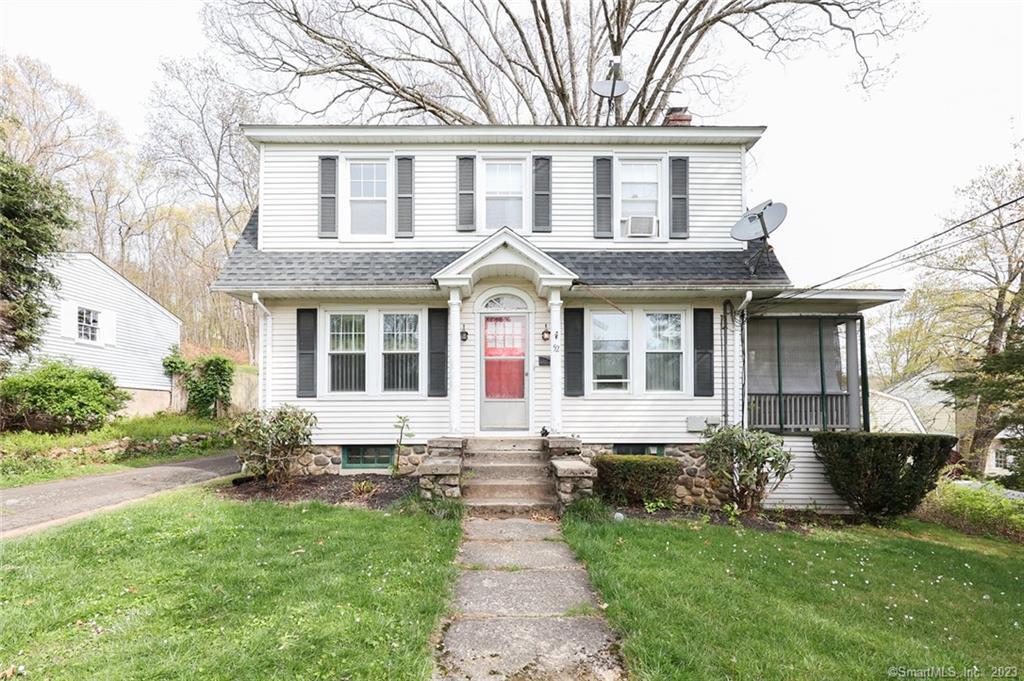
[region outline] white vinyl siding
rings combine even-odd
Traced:
[[[31,355],[33,360],[48,358],[72,361],[76,365],[96,368],[110,373],[119,387],[149,390],[170,390],[172,381],[164,373],[162,361],[173,345],[180,343],[180,322],[141,291],[93,256],[86,254],[67,254],[54,265],[53,272],[60,281],[60,288],[48,296],[51,313],[44,326],[40,344]],[[95,338],[81,338],[80,310],[88,311],[88,334]]]
[[[765,507],[807,508],[821,511],[848,512],[849,508],[836,494],[824,475],[823,465],[815,458],[811,436],[788,435],[784,437],[785,448],[791,452],[793,471],[766,500]]]
[[[424,147],[359,148],[359,155],[368,159],[408,155],[416,157],[414,196],[415,237],[396,242],[390,237],[350,237],[346,225],[339,225],[339,239],[317,238],[318,182],[318,157],[335,154],[341,159],[358,160],[344,148],[320,144],[266,144],[262,150],[262,179],[260,199],[260,247],[269,250],[363,249],[374,250],[391,247],[407,250],[468,249],[492,232],[484,227],[483,217],[478,215],[478,229],[473,232],[458,232],[455,227],[456,206],[455,177],[457,155],[475,155],[479,160],[515,157],[524,159],[524,235],[543,249],[630,249],[681,250],[742,249],[746,245],[732,240],[728,232],[743,210],[743,151],[739,146],[707,145],[643,147],[643,156],[655,155],[667,162],[668,155],[690,158],[690,238],[667,241],[663,223],[659,238],[599,240],[593,236],[593,157],[600,154],[633,159],[636,155],[634,147],[581,145],[500,147],[440,145]],[[530,230],[532,171],[528,159],[531,154],[552,157],[551,232],[534,233]],[[485,186],[482,167],[478,169],[477,205],[483,211]],[[660,222],[665,223],[662,209],[667,203],[667,188],[662,180],[659,191],[663,203],[659,207]],[[348,223],[347,210],[341,210],[343,221]],[[348,182],[342,182],[343,192],[348,193]]]

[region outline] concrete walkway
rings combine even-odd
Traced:
[[[37,531],[44,528],[73,520],[163,491],[236,473],[239,469],[236,456],[232,453],[99,475],[89,476],[0,490],[0,538],[8,538]]]
[[[467,518],[458,562],[464,569],[456,585],[455,615],[447,626],[437,650],[438,678],[474,680],[529,679],[618,680],[626,677],[616,652],[618,642],[604,620],[585,570],[561,536],[558,523],[519,519],[497,519]]]

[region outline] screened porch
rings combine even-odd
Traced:
[[[804,432],[826,430],[868,430],[867,381],[863,371],[865,353],[862,317],[858,316],[801,316],[751,317],[747,327],[747,415],[749,427],[779,432]]]

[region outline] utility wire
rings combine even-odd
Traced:
[[[905,247],[842,274],[809,287],[766,301],[759,306],[760,311],[796,298],[803,293],[811,292],[811,296],[802,296],[801,300],[838,288],[838,286],[823,288],[827,285],[860,274],[842,285],[848,285],[864,279],[884,273],[922,259],[940,251],[992,234],[1024,221],[1024,219],[1015,220],[982,233],[968,236],[952,242],[943,243],[926,251],[909,254],[894,261],[893,258],[940,238],[954,231],[1006,207],[1024,200],[1023,195],[998,205],[976,216],[958,223]]]

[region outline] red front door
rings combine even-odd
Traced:
[[[488,429],[526,430],[529,426],[527,403],[527,366],[528,316],[523,314],[496,314],[483,316],[483,342],[482,353],[484,385],[481,408],[481,428]]]

